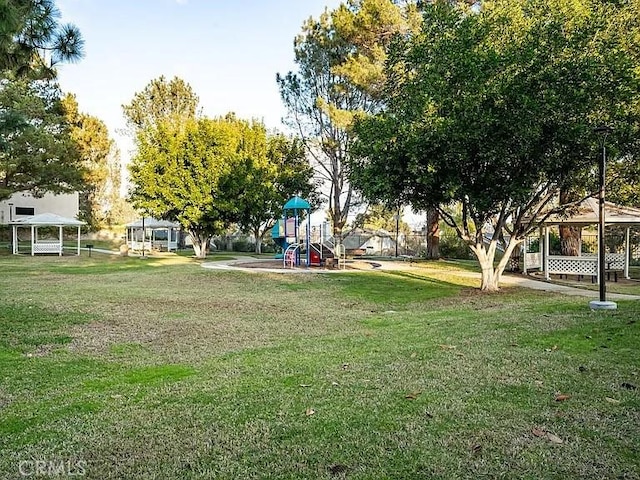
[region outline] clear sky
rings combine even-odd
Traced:
[[[85,40],[85,58],[76,64],[61,65],[58,70],[61,89],[76,94],[80,110],[103,120],[120,147],[123,159],[127,159],[132,145],[117,132],[125,126],[121,105],[127,103],[153,79],[163,75],[168,78],[178,76],[188,82],[200,98],[200,105],[205,116],[217,116],[233,111],[240,117],[262,119],[268,128],[278,128],[285,113],[275,80],[276,73],[285,73],[293,69],[293,41],[306,18],[319,16],[327,5],[331,10],[341,4],[340,0],[57,0],[63,23],[72,22],[80,29]]]

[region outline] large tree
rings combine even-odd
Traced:
[[[53,80],[56,74],[54,66],[59,63],[75,61],[82,57],[83,40],[77,28],[72,25],[64,25],[59,22],[60,15],[52,0],[5,0],[0,3],[0,200],[5,199],[15,192],[27,191],[37,196],[48,191],[56,193],[72,191],[82,186],[82,173],[60,102],[61,92]]]
[[[313,180],[313,171],[307,159],[305,149],[299,138],[288,138],[281,134],[273,134],[265,136],[264,151],[246,158],[243,169],[236,172],[246,177],[243,182],[244,190],[240,198],[241,207],[239,224],[254,236],[256,253],[261,253],[261,246],[264,237],[274,225],[276,220],[282,217],[284,204],[294,195],[298,195],[308,200],[312,205],[316,205],[318,201]]]
[[[70,135],[75,144],[79,154],[81,163],[84,168],[84,178],[85,186],[79,196],[79,217],[88,224],[91,229],[98,229],[106,218],[114,200],[114,196],[119,187],[119,157],[115,143],[110,137],[106,125],[99,119],[79,111],[77,100],[74,95],[68,94],[63,100],[63,106],[70,129]]]
[[[398,39],[392,52],[384,113],[358,123],[359,157],[353,164],[353,182],[371,199],[403,198],[416,207],[434,206],[476,255],[482,268],[481,289],[496,290],[511,253],[536,226],[536,219],[542,211],[558,211],[564,208],[553,203],[560,189],[570,184],[573,173],[583,172],[597,164],[597,145],[592,130],[600,121],[616,126],[616,134],[610,139],[619,153],[630,145],[623,140],[636,135],[639,86],[640,19],[639,2],[623,2],[560,0],[498,0],[483,3],[481,10],[472,10],[460,3],[441,0],[425,3],[422,33],[409,39]],[[462,206],[462,219],[456,220],[442,207],[457,201]],[[503,238],[508,240],[504,257],[494,266],[497,243]],[[487,244],[484,235],[493,232]]]
[[[409,32],[417,20],[412,2],[401,7],[389,0],[350,0],[332,12],[325,11],[318,19],[310,18],[303,26],[301,34],[294,41],[295,60],[298,69],[283,76],[278,74],[277,79],[283,101],[289,112],[289,121],[301,137],[313,162],[317,176],[327,187],[328,211],[336,240],[341,242],[342,230],[354,205],[354,195],[347,178],[348,159],[351,140],[349,130],[356,112],[373,112],[379,107],[380,88],[383,83],[383,64],[386,57],[385,48],[395,34]]]
[[[206,255],[208,246],[212,237],[221,233],[231,225],[246,220],[247,208],[250,198],[257,193],[261,182],[271,180],[261,178],[260,174],[267,165],[267,145],[264,125],[242,120],[228,114],[225,118],[210,119],[204,118],[186,120],[179,124],[168,119],[145,129],[145,134],[138,137],[138,150],[130,166],[132,186],[130,197],[134,205],[147,214],[176,221],[191,235],[196,256],[202,258]]]
[[[0,200],[6,199],[16,192],[26,191],[38,196],[46,192],[63,193],[84,189],[83,175],[84,171],[75,143],[70,135],[70,126],[65,115],[61,100],[61,93],[56,85],[47,80],[13,79],[0,80]]]

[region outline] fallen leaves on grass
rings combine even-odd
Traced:
[[[557,402],[562,402],[567,400],[571,398],[571,395],[565,394],[560,394],[560,393],[555,395],[554,400]]]
[[[307,416],[311,416],[315,414],[317,412],[312,408],[307,408],[305,412],[306,417]]]
[[[537,437],[541,437],[545,436],[546,432],[542,429],[535,427],[532,430],[532,434]]]
[[[562,444],[563,442],[563,440],[559,437],[554,434],[547,432],[546,435],[547,439],[553,443],[556,444]]]
[[[455,345],[441,344],[439,345],[440,349],[445,350],[452,350],[456,349],[456,347]]]
[[[610,403],[613,404],[620,404],[620,400],[615,399],[610,397],[605,397],[605,400]]]
[[[541,438],[545,438],[552,443],[557,444],[561,444],[565,442],[561,438],[554,434],[545,430],[544,428],[534,427],[531,432],[535,437]]]
[[[411,400],[416,400],[418,397],[422,392],[420,391],[415,391],[405,395],[405,397],[406,399]]]

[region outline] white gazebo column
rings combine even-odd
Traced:
[[[62,256],[63,252],[63,227],[61,224],[59,227],[59,256]]]
[[[626,279],[630,279],[629,273],[630,255],[630,227],[626,227],[625,240],[625,255],[624,272],[624,276]]]
[[[80,256],[80,238],[81,228],[79,225],[77,228],[77,255]]]
[[[18,254],[18,250],[17,239],[18,238],[17,231],[17,225],[13,224],[12,236],[12,245],[13,255]]]
[[[541,226],[539,230],[539,243],[538,248],[540,256],[541,256],[539,265],[538,270],[540,271],[544,271],[544,257],[545,259],[544,250],[544,227]]]
[[[37,230],[32,224],[31,229],[31,255],[34,256],[34,250],[36,237],[37,233]]]
[[[550,281],[549,266],[549,226],[545,226],[544,231],[544,269],[545,279]]]

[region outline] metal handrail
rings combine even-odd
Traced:
[[[289,260],[291,264],[291,268],[295,267],[296,252],[302,245],[298,243],[293,243],[288,246],[284,253],[283,258],[283,268],[287,268],[287,261]]]

